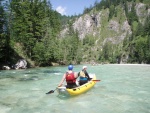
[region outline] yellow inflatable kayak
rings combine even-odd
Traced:
[[[83,85],[79,86],[75,88],[69,89],[65,87],[58,87],[57,90],[59,94],[68,94],[72,96],[78,95],[83,93],[87,91],[93,87],[96,83],[96,75],[95,74],[91,75],[90,73],[90,78],[92,78],[90,81]]]

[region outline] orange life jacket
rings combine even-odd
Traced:
[[[76,79],[73,72],[72,73],[68,73],[67,71],[66,76],[66,82],[69,83],[76,83]]]

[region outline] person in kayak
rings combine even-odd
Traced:
[[[61,87],[64,81],[66,80],[67,86],[66,84],[66,88],[73,88],[77,87],[76,82],[77,77],[78,77],[77,73],[73,72],[73,65],[69,65],[68,67],[68,71],[63,75],[62,79],[59,84],[58,87]]]
[[[82,85],[88,82],[88,80],[92,80],[91,79],[89,76],[88,72],[85,70],[87,70],[87,66],[83,66],[83,68],[78,74],[79,78],[80,77],[79,81],[79,85]]]

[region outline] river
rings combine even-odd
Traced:
[[[92,89],[85,93],[77,96],[71,97],[58,95],[57,91],[51,94],[46,95],[47,91],[54,90],[60,81],[64,72],[67,70],[67,66],[47,67],[41,68],[37,68],[22,70],[1,70],[0,73],[0,113],[150,113],[150,65],[125,65],[109,64],[104,65],[100,65],[96,66],[87,65],[88,69],[87,68],[88,73],[95,73],[98,79],[102,80],[96,84]],[[82,65],[74,65],[74,71],[78,72],[82,69]]]

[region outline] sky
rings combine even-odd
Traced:
[[[82,14],[85,8],[88,8],[92,5],[93,6],[95,2],[95,1],[100,2],[100,0],[50,0],[50,1],[52,5],[52,9],[57,11],[58,12],[62,15],[66,15],[67,16]]]

